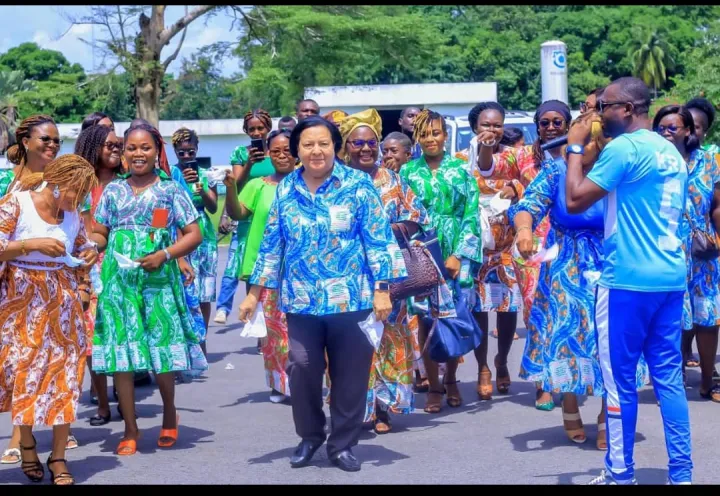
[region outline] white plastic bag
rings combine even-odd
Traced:
[[[125,256],[119,253],[115,252],[113,254],[117,262],[120,269],[132,269],[140,267],[140,264]]]
[[[374,312],[369,315],[367,319],[357,324],[366,336],[373,347],[377,351],[380,345],[384,330],[384,326],[382,322],[376,320]]]
[[[240,336],[245,337],[262,338],[267,336],[267,328],[262,307],[259,304],[254,314],[247,323],[243,326]]]
[[[505,199],[501,198],[501,191],[494,196],[490,199],[489,205],[495,215],[499,215],[504,212],[510,208],[512,201],[509,199]]]
[[[556,259],[559,253],[559,245],[555,244],[549,248],[543,249],[534,255],[530,260],[534,263],[541,263],[549,261]]]
[[[494,237],[492,233],[492,229],[489,220],[489,213],[487,208],[481,207],[479,212],[480,216],[481,239],[482,245],[482,249],[493,250],[495,247],[495,242]]]

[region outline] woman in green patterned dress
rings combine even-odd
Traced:
[[[106,250],[101,273],[103,290],[99,297],[92,354],[92,366],[95,373],[113,374],[125,425],[124,436],[117,449],[119,455],[135,455],[139,433],[136,421],[133,372],[153,370],[163,401],[163,419],[158,446],[164,448],[173,446],[177,439],[178,420],[174,403],[174,372],[189,370],[207,370],[207,362],[200,347],[186,302],[181,275],[176,259],[188,255],[200,245],[202,238],[197,221],[198,215],[190,197],[181,185],[171,179],[161,136],[156,129],[145,124],[129,127],[125,134],[124,156],[130,173],[110,183],[103,192],[95,214],[96,224],[92,238],[101,250]],[[179,229],[184,236],[171,245],[171,230]]]
[[[404,165],[400,171],[400,176],[412,189],[419,198],[429,214],[432,226],[436,231],[448,275],[459,282],[461,288],[472,288],[473,280],[469,273],[470,261],[482,263],[482,251],[479,218],[479,193],[477,183],[466,168],[465,162],[446,153],[444,149],[447,135],[445,119],[438,113],[425,109],[418,114],[414,122],[414,139],[420,144],[423,153],[421,157]],[[423,358],[430,386],[425,411],[429,413],[438,413],[441,409],[442,396],[447,391],[447,405],[457,408],[463,402],[456,381],[457,360],[448,361],[442,384],[439,379],[438,364],[432,361],[426,351]],[[429,330],[420,318],[420,348],[424,347]]]

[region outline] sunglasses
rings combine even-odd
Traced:
[[[366,144],[372,149],[376,149],[378,146],[378,142],[376,139],[364,140],[356,139],[358,140],[354,140],[350,141],[353,147],[357,148],[361,148],[365,146]]]
[[[189,150],[178,150],[176,155],[180,158],[196,156],[197,150],[193,149]]]
[[[667,131],[672,135],[676,134],[679,130],[684,129],[686,128],[684,127],[678,127],[674,125],[664,126],[661,125],[657,127],[655,131],[659,134],[664,134],[666,130]]]
[[[552,120],[548,119],[541,119],[539,122],[539,126],[542,128],[549,128],[551,124],[556,128],[561,129],[565,126],[565,120],[563,119],[557,118]]]
[[[48,136],[44,135],[46,136],[36,137],[36,138],[43,142],[43,144],[47,145],[51,142],[55,143],[54,144],[59,146],[63,144],[63,140],[58,138],[52,138]]]
[[[110,151],[117,150],[122,151],[123,149],[123,142],[111,142],[109,141],[104,144],[104,147]]]

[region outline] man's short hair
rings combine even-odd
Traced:
[[[611,85],[619,87],[623,99],[634,104],[634,113],[638,115],[643,115],[648,113],[651,102],[649,87],[641,79],[634,77],[622,77],[612,82]]]

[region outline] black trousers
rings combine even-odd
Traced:
[[[327,349],[329,372],[331,384],[330,396],[331,433],[327,440],[327,452],[330,457],[339,452],[356,445],[361,432],[365,411],[370,370],[374,349],[358,324],[367,318],[371,310],[319,316],[287,314],[289,342],[289,360],[287,370],[289,377],[293,418],[297,434],[305,441],[321,444],[326,440],[322,390],[326,365],[325,354]]]

